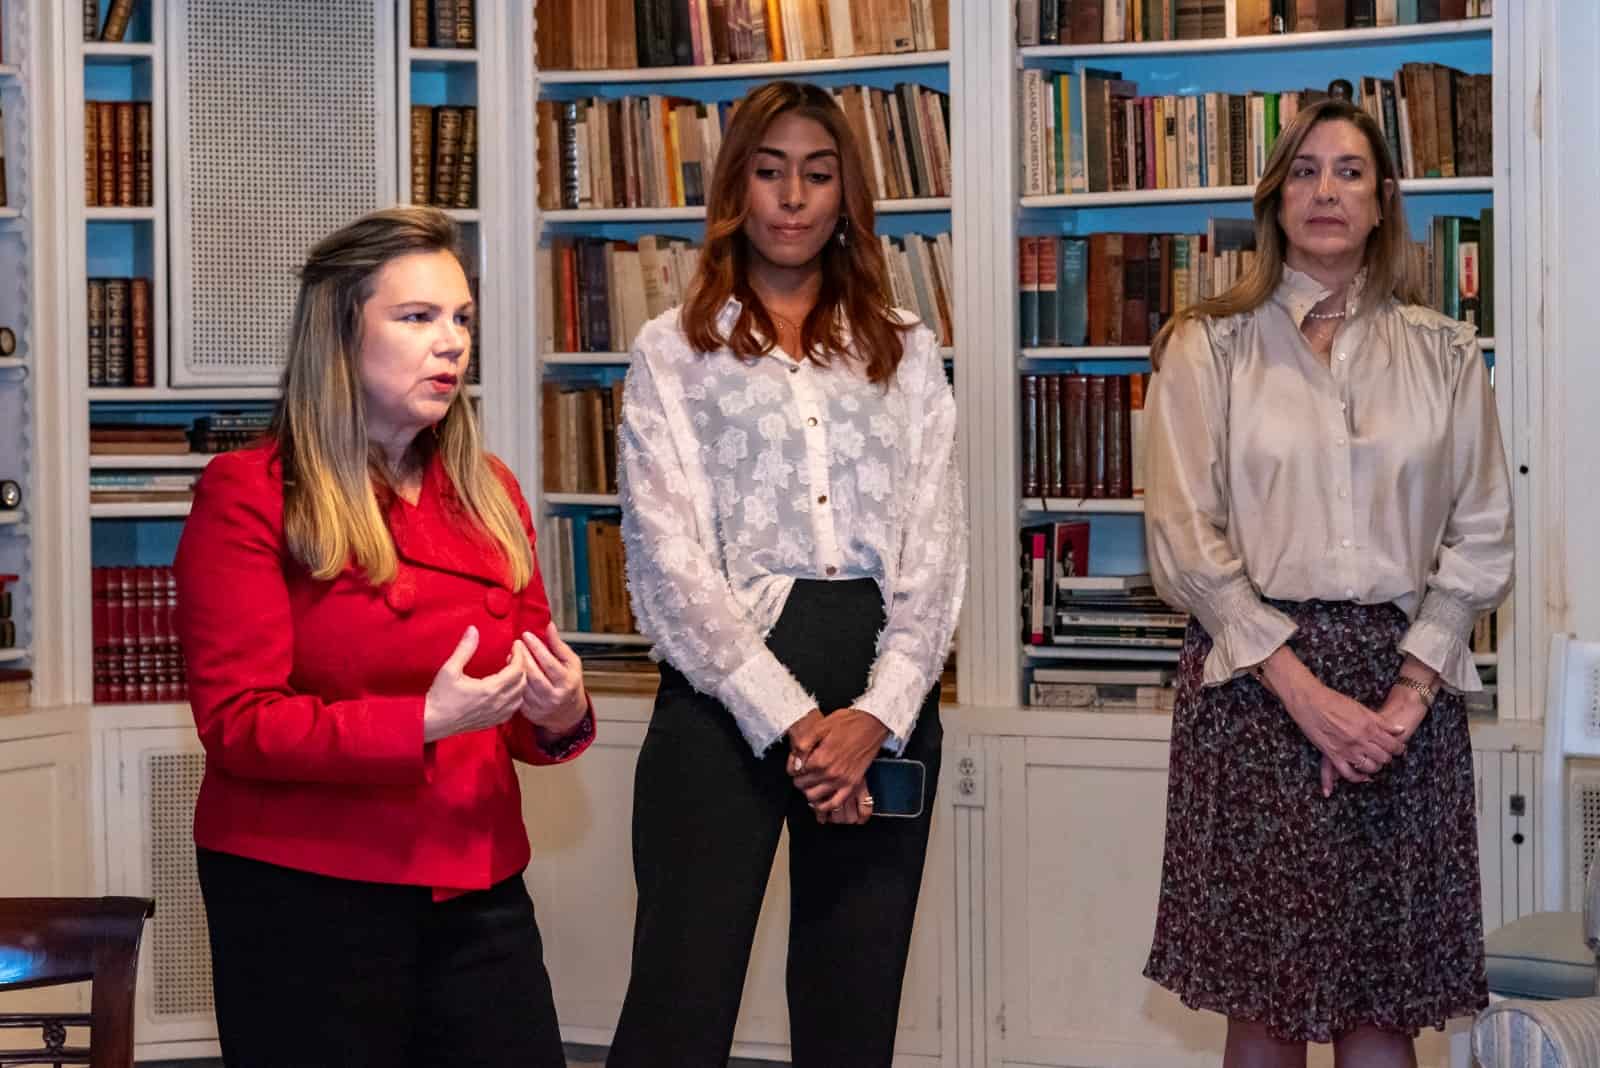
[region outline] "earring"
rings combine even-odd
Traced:
[[[836,235],[838,243],[842,249],[848,246],[848,234],[849,224],[848,219],[842,217],[838,226]]]

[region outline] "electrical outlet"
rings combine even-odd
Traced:
[[[962,807],[983,807],[986,793],[981,755],[975,750],[968,748],[949,750],[944,756],[953,773],[950,778],[954,805]]]

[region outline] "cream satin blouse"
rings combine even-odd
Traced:
[[[1481,689],[1468,642],[1476,617],[1500,604],[1510,588],[1513,562],[1511,496],[1492,389],[1472,328],[1431,310],[1390,300],[1358,315],[1359,280],[1325,366],[1299,333],[1303,317],[1330,293],[1309,276],[1287,268],[1273,297],[1253,312],[1184,324],[1174,332],[1147,402],[1146,522],[1149,562],[1155,586],[1167,602],[1193,613],[1215,642],[1203,674],[1207,685],[1220,684],[1263,660],[1295,632],[1295,623],[1262,599],[1393,602],[1413,620],[1400,648],[1438,672],[1444,685],[1462,692]]]

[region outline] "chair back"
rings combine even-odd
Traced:
[[[85,1065],[91,1068],[131,1068],[133,1061],[134,996],[139,948],[144,922],[154,911],[154,901],[127,897],[98,898],[0,898],[0,992],[91,981],[91,1011],[87,1013],[0,1013],[0,1029],[39,1029],[43,1045],[29,1050],[0,1050],[0,1066],[28,1064]],[[89,1027],[89,1047],[67,1047],[67,1027]]]
[[[1564,634],[1554,634],[1551,643],[1544,728],[1542,828],[1540,834],[1543,850],[1541,907],[1548,911],[1576,911],[1584,905],[1586,876],[1600,840],[1600,642],[1581,641]]]

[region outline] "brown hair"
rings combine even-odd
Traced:
[[[1343,98],[1329,98],[1301,109],[1291,124],[1280,133],[1254,194],[1255,252],[1253,265],[1229,291],[1180,309],[1158,333],[1151,347],[1151,364],[1159,371],[1162,355],[1175,329],[1183,322],[1208,317],[1220,318],[1253,310],[1268,300],[1281,281],[1287,239],[1278,220],[1282,197],[1282,188],[1305,139],[1316,126],[1329,121],[1345,121],[1354,125],[1365,137],[1377,168],[1377,193],[1380,203],[1380,220],[1368,238],[1365,253],[1366,280],[1361,296],[1361,307],[1367,310],[1392,297],[1408,302],[1416,302],[1415,282],[1407,276],[1408,231],[1398,186],[1399,172],[1382,130],[1371,116]],[[1395,181],[1393,194],[1384,200],[1385,180]]]
[[[817,302],[800,327],[805,358],[824,364],[846,351],[845,328],[847,324],[870,381],[883,382],[893,374],[902,356],[901,334],[905,327],[894,313],[884,253],[874,231],[874,200],[857,143],[844,112],[824,88],[791,81],[773,81],[750,91],[738,104],[719,151],[708,200],[704,249],[681,316],[684,333],[696,350],[709,353],[725,346],[744,359],[771,352],[777,333],[769,313],[748,282],[752,251],[742,229],[748,213],[748,178],[750,163],[772,121],[790,112],[818,122],[839,147],[842,198],[840,224],[845,243],[830,238],[822,253],[822,284]],[[730,296],[744,305],[739,317],[725,337],[716,321]]]
[[[353,561],[375,586],[391,582],[397,572],[397,556],[373,482],[386,480],[385,469],[368,439],[359,369],[364,304],[372,295],[377,274],[390,261],[409,254],[448,251],[460,260],[459,232],[454,222],[435,208],[405,206],[375,211],[335,232],[314,246],[302,268],[281,389],[272,427],[283,466],[285,536],[291,555],[319,579],[332,579]],[[464,392],[458,392],[432,433],[419,434],[411,449],[419,461],[437,454],[469,520],[504,551],[516,590],[527,584],[533,574],[532,551],[515,504],[482,447],[474,415]]]

